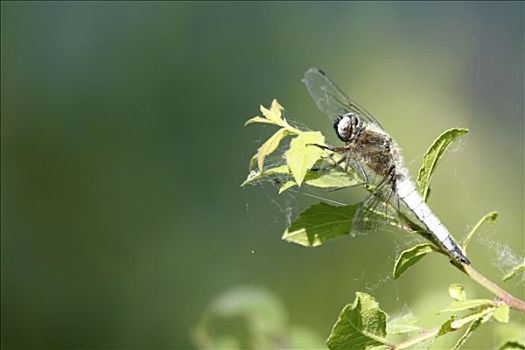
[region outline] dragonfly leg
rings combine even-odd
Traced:
[[[312,168],[311,170],[315,171],[319,171],[326,170],[330,169],[334,167],[341,167],[341,169],[344,170],[341,166],[341,163],[345,161],[345,158],[342,158],[339,160],[334,159],[333,155],[329,153],[328,157],[333,163],[332,165],[316,168]]]
[[[308,146],[313,146],[329,151],[333,153],[347,153],[348,149],[350,148],[344,146],[342,147],[336,147],[318,144],[312,143],[313,144],[308,144]],[[337,160],[333,158],[333,154],[329,154],[328,156],[334,163],[334,167],[340,167],[342,168],[341,169],[345,171],[347,170],[347,164],[345,168],[344,168],[340,166],[343,162],[347,161],[348,156],[345,156],[338,160]]]
[[[349,150],[349,147],[345,146],[341,147],[336,147],[324,145],[313,143],[307,145],[309,146],[313,146],[336,153],[343,153]]]
[[[357,160],[353,159],[354,164],[356,164],[356,168],[358,171],[360,175],[363,179],[364,183],[368,183],[368,177],[361,164]]]
[[[330,157],[335,163],[335,166],[340,168],[347,173],[348,165],[348,163],[347,156],[343,157],[340,159],[336,161],[332,156],[331,154]],[[344,162],[346,162],[345,165],[344,169],[341,165]]]
[[[314,143],[310,143],[306,145],[309,146],[314,146],[324,150],[332,151],[333,152],[336,147],[330,146]]]
[[[349,168],[349,163],[351,156],[350,158],[350,154],[346,153],[342,159],[343,159],[345,160],[345,164],[344,169],[345,173],[347,173]]]

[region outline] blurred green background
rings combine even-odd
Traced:
[[[373,294],[388,313],[411,309],[428,326],[436,326],[435,311],[448,304],[447,284],[464,282],[471,297],[491,297],[437,256],[429,256],[395,283],[388,276],[405,237],[383,234],[339,239],[316,249],[307,249],[279,240],[289,216],[313,201],[304,195],[278,196],[274,187],[238,187],[247,174],[248,160],[272,127],[243,126],[244,121],[258,113],[258,106],[277,98],[293,118],[331,135],[331,124],[316,109],[300,79],[309,66],[321,66],[358,101],[371,111],[399,143],[414,174],[425,150],[437,135],[451,126],[471,129],[463,144],[447,156],[435,175],[430,205],[459,239],[485,213],[497,209],[501,215],[496,227],[484,227],[469,248],[470,257],[479,270],[498,281],[524,251],[524,4],[518,3],[146,3],[1,2],[1,159],[2,163],[1,262],[1,343],[3,348],[194,348],[192,333],[207,305],[220,293],[238,285],[260,286],[274,293],[285,305],[289,322],[308,327],[324,339],[343,305],[353,300],[356,289]],[[491,348],[500,342],[489,324],[484,332],[474,335],[465,348]],[[522,280],[501,284],[515,295],[525,296]],[[336,197],[349,203],[358,201],[362,192],[336,193]]]

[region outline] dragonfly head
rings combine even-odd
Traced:
[[[339,116],[335,120],[333,126],[339,139],[343,141],[343,142],[347,142],[351,141],[354,136],[356,136],[358,130],[359,120],[356,114],[350,112]]]

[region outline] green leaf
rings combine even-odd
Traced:
[[[292,139],[289,150],[286,153],[286,157],[287,163],[296,183],[300,186],[303,181],[308,170],[311,169],[321,156],[323,151],[321,148],[312,146],[312,144],[324,144],[324,136],[319,132],[304,132]]]
[[[467,246],[475,232],[477,231],[482,224],[486,222],[489,223],[495,223],[499,214],[497,212],[493,211],[493,212],[489,213],[480,219],[478,222],[467,235],[463,243],[463,252],[466,253]]]
[[[247,167],[251,170],[253,170],[254,169],[256,164],[257,164],[257,159],[258,155],[257,153],[251,157],[249,163],[249,167]]]
[[[259,147],[257,155],[257,161],[259,170],[263,169],[265,157],[269,155],[275,151],[279,145],[281,141],[287,134],[287,129],[279,129],[262,145]]]
[[[243,187],[248,184],[257,180],[262,177],[261,174],[262,174],[260,171],[252,170],[248,175],[244,181],[242,182],[240,186]]]
[[[513,268],[508,274],[503,277],[503,281],[506,281],[511,279],[520,272],[523,271],[525,272],[525,261],[519,265]]]
[[[482,318],[479,318],[471,322],[469,326],[465,332],[460,338],[457,342],[452,349],[452,350],[456,350],[463,346],[468,339],[472,334],[479,326],[482,322]]]
[[[501,350],[520,349],[525,350],[525,345],[515,341],[508,341],[502,345],[499,349],[500,350]]]
[[[346,173],[334,168],[324,171],[308,171],[303,182],[309,185],[320,188],[334,188],[339,189],[351,187],[356,186],[362,184],[362,181],[358,178],[354,177],[352,174]]]
[[[262,174],[262,175],[266,176],[281,175],[285,174],[289,174],[289,170],[287,166],[288,165],[280,165],[282,166],[272,167],[274,168],[265,169]]]
[[[451,303],[448,307],[438,312],[439,313],[443,313],[448,312],[453,313],[469,309],[473,309],[493,306],[494,304],[492,300],[486,299],[471,299],[469,300],[455,301]]]
[[[295,182],[296,181],[286,181],[279,189],[279,195],[288,189],[297,185]]]
[[[494,310],[493,317],[498,321],[502,323],[508,323],[509,321],[509,307],[506,303],[502,303]]]
[[[333,168],[321,170],[308,170],[303,182],[304,183],[317,188],[333,188],[338,189],[351,187],[361,185],[362,181],[354,176],[350,173],[346,174],[340,170]],[[249,174],[246,179],[241,185],[241,188],[247,184],[266,178],[278,178],[282,181],[282,175],[289,175],[291,179],[290,171],[287,165],[282,165],[276,167],[263,169],[263,171],[258,170],[252,170]],[[291,180],[283,183],[279,192],[280,193],[289,188],[289,186],[296,185],[295,181]],[[253,158],[257,163],[257,154]]]
[[[241,187],[245,186],[245,185],[262,179],[267,177],[271,177],[281,175],[290,175],[289,170],[287,165],[284,165],[275,167],[271,168],[262,170],[264,171],[256,170],[252,170],[248,175],[244,182],[241,185]]]
[[[425,347],[426,350],[430,349],[435,341],[436,338],[456,330],[456,329],[453,325],[453,321],[454,323],[456,317],[455,316],[451,316],[448,320],[441,325],[437,333],[433,336],[432,337],[421,342]]]
[[[425,200],[427,200],[429,192],[429,186],[432,175],[438,163],[454,140],[458,137],[467,133],[469,129],[459,128],[453,128],[442,133],[433,143],[429,148],[424,156],[422,165],[418,172],[417,185],[419,191]]]
[[[452,325],[456,318],[455,316],[451,316],[446,322],[442,324],[436,336],[437,337],[444,335],[448,333],[457,330]]]
[[[356,292],[356,297],[353,303],[345,306],[341,312],[338,320],[335,324],[327,341],[328,348],[338,350],[352,350],[369,349],[376,346],[378,347],[387,344],[384,338],[386,335],[386,314],[380,309],[378,304],[374,298],[366,293]]]
[[[259,110],[263,113],[263,117],[259,116],[254,117],[250,119],[245,122],[245,126],[250,124],[257,123],[262,123],[276,125],[286,130],[290,133],[295,134],[301,134],[303,131],[291,126],[282,116],[282,111],[285,109],[274,99],[272,102],[270,109],[268,109],[261,105]]]
[[[398,257],[394,266],[393,275],[395,279],[399,278],[409,267],[413,265],[417,262],[423,257],[427,254],[433,251],[436,251],[436,249],[432,244],[428,243],[424,243],[415,246],[402,252],[399,257]]]
[[[246,126],[250,124],[257,123],[263,123],[277,125],[285,128],[289,126],[286,122],[282,117],[282,111],[284,108],[274,99],[272,102],[270,109],[266,109],[264,106],[260,105],[260,110],[264,117],[256,116],[246,121],[244,125]]]
[[[269,124],[281,126],[278,124],[277,124],[272,120],[267,119],[259,116],[254,116],[256,117],[251,118],[245,122],[245,126],[256,123],[264,123]]]
[[[286,241],[309,247],[313,247],[321,245],[326,241],[335,237],[349,234],[351,227],[354,214],[359,207],[359,204],[344,206],[334,206],[321,202],[310,207],[301,213],[299,216],[283,234],[282,239]]]
[[[270,109],[266,109],[265,107],[261,105],[260,108],[261,113],[263,114],[265,118],[273,122],[278,125],[283,125],[284,120],[282,118],[282,112],[284,109],[278,102],[275,98],[272,102]]]
[[[448,290],[451,297],[452,298],[458,301],[461,301],[466,299],[466,293],[462,284],[456,283],[454,283],[449,286]]]

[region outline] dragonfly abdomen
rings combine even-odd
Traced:
[[[470,263],[462,251],[451,236],[448,230],[432,212],[417,190],[415,185],[409,178],[405,178],[402,180],[397,182],[396,187],[397,194],[414,214],[437,239],[442,246],[444,248],[457,260],[464,263]]]

